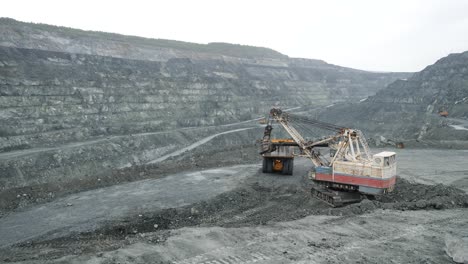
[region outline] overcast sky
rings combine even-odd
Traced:
[[[233,0],[229,1],[215,0],[169,0],[165,1],[121,0],[106,1],[90,0],[68,1],[40,0],[1,0],[0,16],[28,22],[37,22],[83,29],[104,31],[155,38],[170,39],[201,43],[216,42],[225,42],[268,47],[292,57],[297,57],[321,59],[334,64],[361,69],[379,71],[419,71],[436,60],[451,53],[468,50],[468,1],[460,0],[349,0],[337,1],[329,0],[315,1]]]

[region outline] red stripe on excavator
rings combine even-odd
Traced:
[[[315,180],[333,182],[354,185],[371,187],[376,188],[382,188],[380,189],[388,188],[394,185],[396,181],[396,177],[385,179],[380,179],[369,177],[360,177],[348,175],[339,174],[335,173],[334,178],[332,174],[331,174],[316,173]]]

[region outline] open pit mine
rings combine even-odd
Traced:
[[[370,72],[333,65],[320,60],[293,58],[270,49],[224,43],[199,44],[177,41],[144,38],[22,22],[0,17],[0,263],[173,263],[183,264],[286,263],[468,263],[468,56],[468,52],[448,55],[418,73],[396,72],[392,73]]]

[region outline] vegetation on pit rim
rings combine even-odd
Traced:
[[[112,41],[142,45],[146,45],[154,47],[170,48],[184,50],[188,50],[196,52],[205,52],[237,57],[256,58],[287,58],[287,56],[268,48],[226,43],[216,43],[200,44],[181,41],[162,39],[154,39],[135,36],[128,36],[114,33],[110,33],[98,31],[88,31],[66,27],[43,24],[39,23],[28,23],[22,22],[9,18],[0,18],[0,24],[12,26],[22,27],[26,26],[37,30],[52,31],[63,34],[72,39],[94,38],[105,39]]]

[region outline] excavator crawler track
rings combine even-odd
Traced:
[[[328,204],[333,207],[339,207],[354,203],[361,202],[362,198],[361,194],[357,192],[353,192],[339,191],[327,188],[328,187],[321,186],[315,185],[317,186],[313,186],[311,190],[312,196]]]

